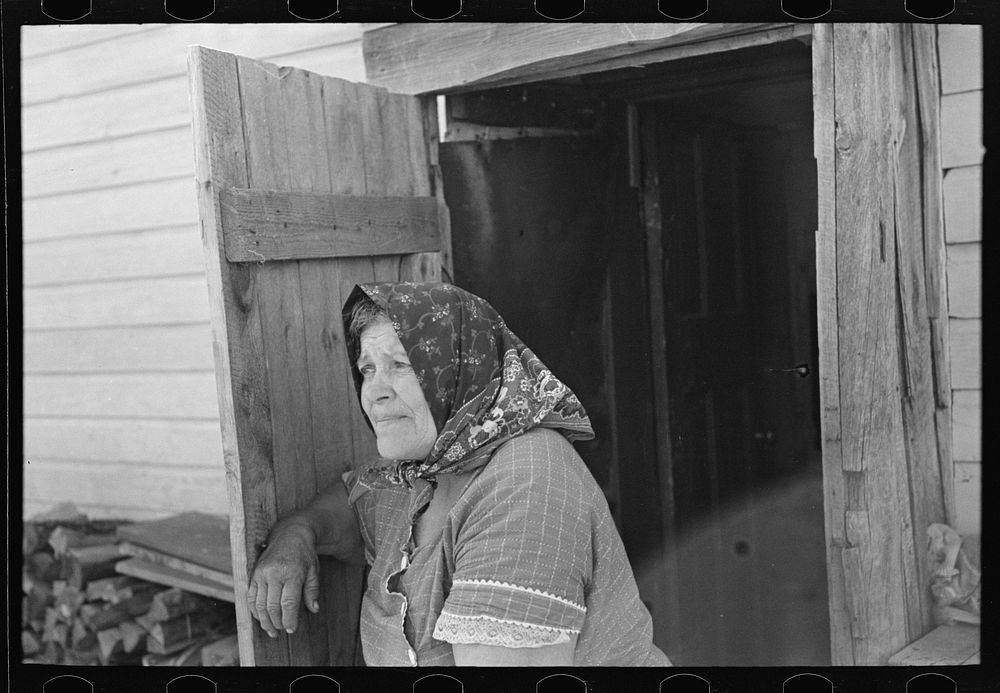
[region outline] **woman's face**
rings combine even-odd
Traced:
[[[437,437],[436,426],[421,387],[404,348],[389,321],[380,321],[366,328],[360,335],[360,351],[357,366],[362,376],[361,403],[376,433],[379,454],[386,459],[425,459],[430,452]]]

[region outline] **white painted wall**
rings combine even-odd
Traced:
[[[983,145],[982,140],[983,111],[982,28],[974,25],[938,25],[938,39],[942,94],[941,113],[945,231],[947,247],[949,330],[953,416],[953,449],[958,531],[962,533],[980,533],[981,494],[982,370],[981,347],[982,320],[981,223]]]
[[[198,44],[357,81],[364,79],[360,24],[214,25],[27,26],[22,29],[23,264],[24,272],[24,513],[27,517],[60,501],[72,501],[93,517],[150,518],[187,510],[226,513],[227,507],[204,266],[198,224],[186,70],[187,45]]]

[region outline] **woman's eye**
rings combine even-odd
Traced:
[[[399,369],[404,370],[412,370],[412,365],[406,362],[397,361],[395,366]]]
[[[373,374],[375,370],[374,366],[370,365],[359,366],[359,371],[363,376],[367,376]]]

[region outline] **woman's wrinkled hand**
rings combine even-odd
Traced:
[[[308,609],[315,614],[319,611],[319,566],[315,543],[315,535],[308,527],[301,525],[290,525],[275,528],[268,540],[269,544],[258,560],[252,573],[247,594],[247,600],[250,612],[271,638],[276,637],[279,629],[291,634],[298,629],[299,609],[300,603],[304,601]]]

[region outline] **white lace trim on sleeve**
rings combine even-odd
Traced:
[[[435,639],[455,644],[475,644],[499,646],[511,648],[533,648],[569,642],[571,634],[578,634],[580,630],[544,626],[482,615],[472,616],[464,616],[442,611],[436,623],[433,635]]]
[[[507,589],[531,594],[556,601],[571,607],[583,613],[587,611],[586,607],[564,598],[539,590],[510,583],[492,580],[474,579],[456,579],[453,584],[457,585],[486,586]]]

